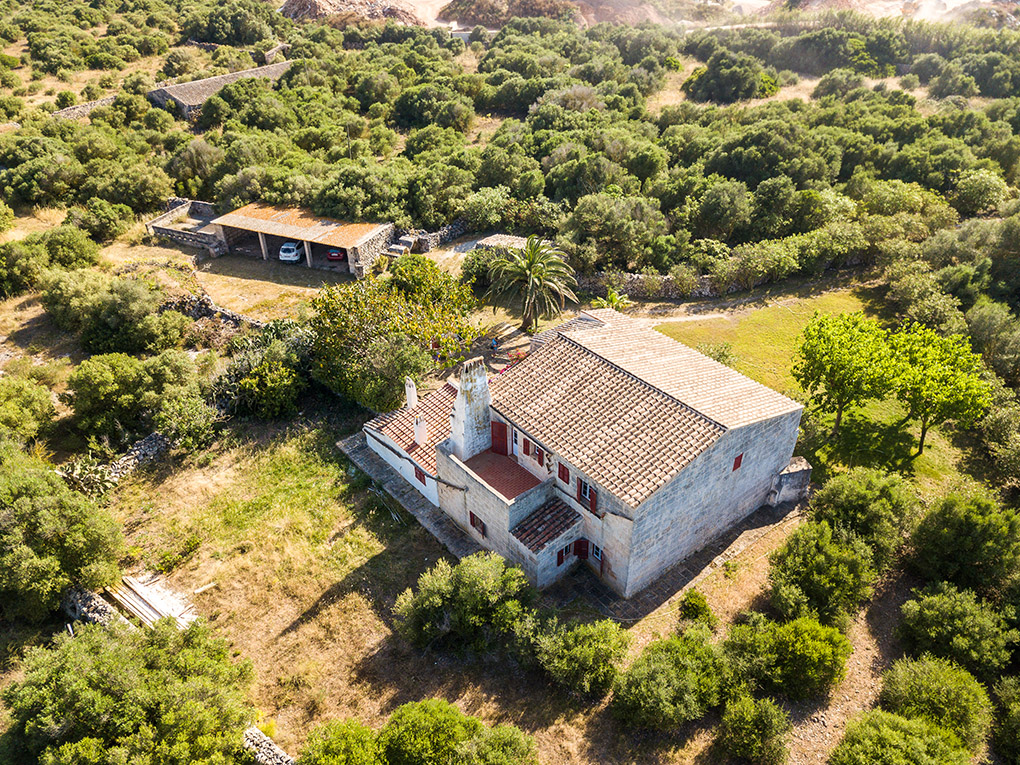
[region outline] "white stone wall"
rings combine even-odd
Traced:
[[[384,442],[397,451],[403,451],[393,441],[386,436],[375,431],[366,431],[366,440],[369,447],[391,467],[395,470],[406,480],[408,484],[419,492],[434,505],[439,506],[438,487],[436,480],[427,472],[423,470],[425,474],[425,483],[420,482],[415,475],[414,464],[408,459],[404,459],[400,457],[381,443],[380,440]]]
[[[796,443],[801,411],[725,432],[712,447],[700,455],[674,479],[637,508],[633,525],[630,563],[622,593],[629,597],[653,582],[665,569],[700,549],[714,538],[767,502],[775,478],[789,463]],[[732,470],[734,459],[743,453],[741,468]]]

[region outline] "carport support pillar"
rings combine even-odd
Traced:
[[[261,232],[257,232],[259,242],[263,259],[264,260],[268,260],[268,249],[266,240],[265,235]]]
[[[307,241],[303,241],[306,258],[307,267],[312,268],[312,251],[310,243]]]

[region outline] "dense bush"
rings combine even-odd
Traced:
[[[94,197],[89,199],[83,207],[76,207],[69,210],[64,225],[71,225],[87,233],[90,238],[97,242],[108,242],[127,230],[133,216],[132,209],[126,205],[112,203],[103,199]]]
[[[904,642],[914,655],[928,653],[951,660],[983,679],[993,678],[1010,659],[1010,646],[1020,640],[1020,633],[1007,627],[1007,616],[1012,617],[1011,611],[1004,614],[1003,610],[982,602],[971,591],[959,590],[952,585],[943,583],[929,587],[902,605],[903,622],[900,629]]]
[[[385,765],[514,765],[537,765],[534,743],[531,738],[512,726],[499,726],[489,730],[476,718],[465,714],[456,707],[442,700],[432,699],[400,706],[379,733],[378,741],[379,761]]]
[[[175,447],[184,451],[193,451],[209,445],[213,439],[219,415],[216,409],[210,405],[194,390],[179,390],[165,397],[154,417],[155,428],[172,442]]]
[[[787,714],[771,699],[757,699],[744,694],[726,705],[718,735],[718,741],[724,752],[732,758],[760,765],[781,765],[787,758],[787,740],[791,727]]]
[[[475,304],[469,288],[447,273],[441,270],[433,260],[424,255],[407,253],[393,262],[389,269],[392,283],[396,288],[414,302],[426,304],[431,303],[447,306],[453,310],[466,311]]]
[[[22,240],[0,244],[0,297],[16,295],[37,285],[48,268],[82,268],[93,265],[98,261],[98,247],[84,232],[73,226],[64,225],[44,232],[30,234]]]
[[[685,591],[680,601],[679,612],[679,628],[682,630],[688,626],[700,624],[714,631],[718,625],[719,620],[710,607],[704,594],[694,587]]]
[[[829,765],[915,765],[921,763],[944,765],[964,765],[970,761],[969,753],[952,734],[924,720],[919,719],[911,720],[884,711],[873,711],[865,714],[850,724],[842,740],[832,752],[828,761]]]
[[[49,389],[27,378],[11,374],[5,374],[0,379],[0,439],[11,438],[22,441],[29,441],[35,438],[55,417],[55,409]]]
[[[695,70],[683,85],[684,90],[694,101],[713,101],[725,103],[772,95],[778,91],[778,84],[775,73],[766,71],[756,59],[748,55],[720,49],[708,59],[706,66]]]
[[[929,581],[946,581],[987,594],[994,594],[1020,572],[1020,515],[1016,510],[1001,507],[994,499],[984,496],[951,494],[938,502],[918,526],[913,538],[914,552],[911,562],[914,569]]]
[[[976,750],[985,741],[992,724],[992,708],[987,692],[969,672],[946,660],[926,656],[919,659],[901,659],[884,675],[880,703],[883,709],[909,719],[923,719],[953,733],[972,750]]]
[[[920,509],[916,494],[909,484],[896,474],[865,468],[854,468],[830,478],[821,489],[811,497],[811,511],[814,519],[828,523],[835,533],[841,537],[856,536],[868,544],[873,552],[876,564],[880,567],[888,566],[893,556],[916,525]]]
[[[187,390],[195,384],[195,365],[186,355],[178,351],[165,351],[159,355],[144,360],[119,353],[94,356],[82,362],[68,378],[68,391],[62,398],[72,409],[76,428],[85,436],[108,440],[115,446],[124,445],[149,430],[155,414],[167,398]]]
[[[552,629],[539,636],[536,645],[539,663],[551,679],[577,693],[603,695],[611,688],[617,675],[617,667],[626,652],[629,641],[627,633],[614,621],[605,619],[591,623],[583,623]]]
[[[509,632],[515,622],[534,598],[534,591],[519,568],[508,565],[502,557],[494,553],[483,552],[466,557],[454,566],[442,559],[419,577],[416,590],[407,589],[399,596],[393,609],[399,633],[418,646],[429,645],[441,640],[482,649],[490,647],[505,633]]]
[[[97,589],[113,583],[119,575],[117,563],[123,544],[120,529],[106,510],[99,507],[82,495],[68,488],[49,464],[24,453],[14,444],[0,440],[0,611],[6,619],[40,620],[57,608],[64,591],[71,583]]]
[[[845,664],[853,650],[849,641],[835,628],[827,627],[806,616],[783,624],[772,623],[759,614],[750,614],[745,620],[731,628],[723,645],[734,690],[742,686],[748,689],[758,688],[794,699],[801,699],[822,696],[842,680],[845,674]]]
[[[651,643],[617,681],[612,704],[615,715],[627,725],[663,730],[674,729],[688,722],[702,718],[709,710],[720,703],[723,675],[723,660],[718,650],[702,635],[692,631],[685,635]]]
[[[308,385],[311,362],[312,333],[307,327],[292,320],[273,321],[257,331],[235,339],[232,346],[233,355],[230,365],[215,382],[215,396],[222,407],[237,414],[252,415],[267,419],[291,414],[297,410],[301,394]]]
[[[4,690],[4,699],[12,718],[10,735],[21,762],[146,762],[156,758],[167,765],[220,765],[240,755],[241,735],[252,714],[245,698],[253,675],[248,662],[234,663],[227,643],[212,636],[208,628],[197,622],[183,631],[169,618],[149,630],[108,629],[95,625],[77,625],[74,636],[56,634],[52,647],[29,649],[24,662],[24,677]]]
[[[825,623],[831,623],[840,617],[855,613],[861,604],[871,593],[871,583],[875,576],[870,549],[862,541],[852,538],[843,543],[834,541],[832,531],[826,521],[804,524],[788,538],[784,545],[770,555],[769,577],[772,588],[772,604],[786,618],[811,615]]]
[[[996,752],[1010,765],[1020,762],[1020,678],[1014,677],[1007,677],[999,681],[995,687],[995,695],[997,703],[997,722],[994,733],[994,743]]]
[[[380,761],[375,731],[355,721],[347,720],[330,722],[313,730],[298,760],[299,765],[377,765]]]

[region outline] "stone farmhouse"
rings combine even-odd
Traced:
[[[537,587],[549,586],[575,565],[587,565],[615,592],[628,598],[761,506],[799,499],[806,491],[811,468],[801,457],[791,461],[803,407],[798,403],[613,310],[589,310],[558,328],[535,336],[529,356],[489,378],[480,359],[465,363],[459,379],[420,399],[412,381],[406,382],[407,406],[369,421],[364,428],[369,447],[483,546],[520,565]]]

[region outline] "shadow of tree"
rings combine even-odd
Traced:
[[[846,416],[838,433],[833,437],[827,419],[818,416],[817,412],[810,412],[805,415],[802,436],[797,447],[797,454],[804,456],[814,467],[813,482],[824,483],[830,476],[830,466],[837,464],[853,467],[859,466],[891,470],[909,477],[915,473],[916,440],[906,427],[906,421],[882,422],[854,412]]]

